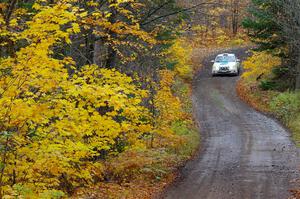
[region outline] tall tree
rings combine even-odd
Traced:
[[[250,16],[243,21],[243,26],[249,30],[249,35],[255,43],[259,44],[259,49],[265,51],[269,51],[276,55],[281,57],[286,68],[288,68],[287,75],[283,76],[292,80],[291,88],[299,90],[300,74],[299,76],[300,68],[299,60],[300,55],[299,44],[300,23],[299,10],[299,0],[291,1],[293,0],[278,0],[274,1],[268,0],[252,0],[252,4],[249,9]]]
[[[279,17],[279,24],[282,28],[283,33],[284,37],[288,44],[289,48],[290,56],[289,55],[290,63],[296,66],[293,68],[292,73],[294,74],[295,80],[295,88],[296,90],[300,90],[300,39],[299,41],[300,35],[300,0],[281,0],[283,1],[276,0],[277,3],[282,5],[282,13]]]

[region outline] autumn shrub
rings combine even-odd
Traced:
[[[230,40],[229,36],[225,35],[227,34],[221,33],[223,34],[219,34],[219,35],[216,39],[216,41],[215,39],[216,44],[221,45],[229,41]]]
[[[1,162],[0,197],[7,198],[15,197],[36,198],[58,198],[72,193],[78,187],[93,185],[98,179],[102,179],[106,171],[104,162],[107,158],[123,152],[130,148],[144,148],[142,137],[153,128],[149,123],[149,113],[147,108],[141,105],[148,93],[133,82],[132,78],[113,69],[102,69],[94,65],[84,66],[77,70],[72,58],[66,57],[60,59],[54,56],[54,46],[70,42],[69,35],[77,31],[76,15],[67,3],[62,2],[52,6],[35,6],[38,12],[27,25],[26,29],[18,35],[18,40],[22,41],[27,44],[17,52],[15,56],[5,58],[0,60],[1,73],[0,78],[0,103],[1,107],[0,116],[1,120],[0,127]],[[67,68],[71,68],[73,72],[71,76]],[[69,29],[63,28],[63,26],[70,27]]]
[[[110,172],[108,177],[112,180],[116,180],[120,182],[120,183],[129,182],[130,180],[143,178],[148,180],[152,180],[154,181],[158,180],[167,174],[174,169],[173,165],[176,164],[176,156],[171,153],[165,148],[151,148],[153,149],[141,150],[130,150],[124,153],[120,154],[117,158],[113,158],[112,160],[108,162],[107,167],[108,165],[108,172]]]
[[[250,79],[255,80],[258,78],[262,80],[264,79],[262,78],[269,77],[272,73],[273,69],[281,65],[281,60],[279,57],[275,56],[268,52],[263,51],[265,52],[252,52],[253,54],[243,62],[243,66],[246,72],[242,74],[244,78],[246,78]]]
[[[204,48],[202,47],[211,48],[215,48],[233,47],[247,45],[250,43],[246,34],[246,33],[241,30],[235,35],[233,35],[231,31],[228,31],[228,29],[216,26],[211,27],[209,28],[203,25],[195,25],[192,27],[192,31],[196,37],[192,37],[191,45],[195,48]]]
[[[255,95],[261,93],[268,90],[275,90],[279,86],[276,82],[272,80],[273,76],[274,76],[273,71],[281,66],[281,58],[273,55],[266,51],[261,52],[251,52],[253,53],[243,64],[245,71],[243,75],[243,80],[240,82],[246,86],[248,81],[248,85],[259,88],[255,90],[253,88],[251,93],[250,91],[249,95]],[[270,111],[272,112],[286,123],[288,123],[299,113],[300,101],[299,94],[292,93],[286,92],[281,93],[277,92],[277,96],[270,98],[265,98],[269,100],[267,102],[270,106]]]
[[[291,135],[293,135],[293,139],[294,139],[298,147],[300,147],[300,112],[298,112],[298,114],[289,122],[289,126],[293,134]]]
[[[157,115],[155,119],[155,129],[154,133],[157,138],[157,144],[163,146],[163,145],[170,146],[175,146],[177,141],[178,141],[179,137],[175,135],[171,128],[170,128],[173,122],[178,120],[183,117],[182,105],[179,98],[174,97],[172,90],[172,86],[174,82],[176,72],[169,70],[160,70],[160,85],[154,100],[155,108],[156,106]]]
[[[247,44],[247,41],[241,38],[237,38],[233,39],[231,42],[230,40],[230,45],[233,46],[241,46]]]
[[[176,153],[185,157],[190,157],[194,153],[197,148],[199,144],[200,138],[200,136],[197,130],[193,121],[189,120],[179,120],[181,121],[177,121],[172,124],[172,129],[177,136],[178,134],[181,138],[182,139],[180,144],[178,144],[176,150],[178,152]]]
[[[278,86],[276,82],[269,80],[262,80],[259,85],[259,87],[263,90],[275,90]]]
[[[175,64],[174,71],[183,79],[187,80],[191,80],[193,77],[193,69],[192,65],[191,60],[192,49],[189,43],[183,38],[177,38],[168,50],[167,53],[169,62]]]
[[[179,98],[181,102],[183,110],[190,115],[192,112],[192,103],[190,98],[191,94],[191,85],[187,83],[182,79],[177,77],[175,77],[174,83],[172,86],[172,92],[173,92],[175,96]]]
[[[300,112],[300,93],[292,93],[286,92],[280,94],[271,101],[270,104],[271,109],[276,115],[278,117],[283,120],[286,124],[290,125],[290,123],[298,117]]]
[[[167,146],[167,148],[172,149],[176,153],[185,153],[186,156],[189,156],[197,147],[199,143],[199,137],[198,133],[195,129],[195,125],[192,119],[192,105],[190,97],[191,91],[190,86],[181,75],[178,71],[162,70],[160,72],[160,86],[157,92],[154,103],[157,109],[157,120],[155,120],[156,128],[155,132],[157,137],[156,142],[159,146]],[[190,150],[186,149],[190,147]]]
[[[148,152],[145,148],[144,150],[129,150],[108,161],[107,166],[108,167],[107,171],[109,172],[107,177],[111,179],[112,180],[120,181],[121,182],[128,181],[136,177],[141,174],[143,169],[144,169],[148,166],[153,164],[153,158],[152,156],[148,156]]]
[[[19,127],[19,133],[8,132],[0,138],[4,146],[10,146],[9,150],[5,151],[6,155],[14,159],[2,160],[5,165],[3,183],[3,193],[9,194],[11,189],[19,188],[26,197],[35,198],[45,194],[44,190],[49,194],[49,190],[59,189],[69,193],[79,186],[93,184],[96,177],[101,178],[105,172],[103,161],[109,156],[123,152],[128,148],[143,147],[143,142],[139,139],[143,133],[149,132],[151,128],[147,123],[147,110],[139,105],[144,91],[138,89],[132,82],[131,78],[114,71],[92,67],[86,67],[83,71],[78,73],[66,88],[64,95],[58,95],[44,96],[52,99],[48,102],[44,97],[42,107],[37,107],[36,111],[28,116],[26,111],[20,112],[16,111],[7,116],[13,121],[21,122],[21,118],[26,116],[26,120],[31,121],[28,125],[26,122],[22,123],[23,129]],[[18,99],[14,102],[14,109],[21,108],[26,101]],[[47,120],[47,126],[36,123],[41,116]],[[15,186],[10,187],[11,181],[10,175],[14,175]],[[122,141],[122,149],[118,146]],[[28,128],[30,134],[27,138]]]
[[[273,78],[277,76],[274,72],[278,73],[278,71],[283,70],[281,66],[281,58],[277,57],[266,51],[261,52],[253,52],[253,55],[248,58],[243,64],[246,71],[239,82],[237,89],[240,97],[257,109],[274,115],[288,127],[290,128],[293,137],[298,146],[300,142],[300,95],[299,93],[286,91],[285,86],[282,85],[282,82],[278,82]]]
[[[169,119],[163,119],[170,122],[166,125],[168,130],[165,132],[171,132],[172,136],[171,140],[174,140],[173,149],[177,155],[182,154],[180,155],[190,156],[192,152],[196,149],[199,143],[200,138],[198,133],[195,129],[195,125],[192,119],[192,115],[191,90],[189,82],[190,82],[193,76],[193,68],[191,64],[192,55],[192,51],[191,46],[186,38],[182,37],[183,38],[177,38],[174,43],[170,48],[168,52],[169,59],[177,63],[175,66],[174,71],[162,70],[160,73],[161,80],[160,83],[161,88],[158,90],[157,97],[161,95],[166,99],[156,104],[164,104],[165,108],[164,111],[158,111],[159,115],[163,114],[167,110],[170,116],[164,115]],[[177,117],[171,116],[171,115],[176,113]],[[171,113],[170,110],[177,110]],[[165,106],[169,104],[173,107]],[[170,98],[166,98],[166,96],[170,96]],[[171,104],[177,104],[177,108],[176,106]]]

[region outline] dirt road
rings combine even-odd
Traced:
[[[294,186],[292,182],[295,178],[299,177],[298,168],[300,164],[299,157],[299,152],[289,138],[289,133],[278,123],[274,120],[262,114],[255,111],[240,100],[237,95],[235,88],[238,77],[211,77],[210,72],[211,64],[209,61],[214,57],[210,57],[204,63],[204,68],[195,80],[193,94],[194,109],[201,127],[202,139],[203,139],[202,150],[197,158],[186,165],[182,172],[182,177],[171,187],[167,191],[164,198],[171,199],[275,199],[283,199],[289,196],[288,190]],[[239,58],[244,59],[246,55],[244,49],[233,50]]]

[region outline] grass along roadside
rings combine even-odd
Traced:
[[[257,110],[274,116],[282,122],[285,126],[289,128],[292,134],[292,138],[296,145],[300,148],[300,93],[284,92],[275,91],[269,90],[264,90],[260,88],[258,82],[248,81],[243,78],[238,82],[237,88],[237,92],[241,99],[246,102]]]

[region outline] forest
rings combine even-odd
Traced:
[[[238,86],[239,95],[251,104],[274,114],[292,129],[295,140],[300,144],[300,96],[296,91],[300,89],[300,2],[292,0],[254,0],[250,1],[230,0],[223,1],[215,0],[107,0],[0,0],[0,198],[83,198],[92,195],[96,198],[151,198],[153,194],[161,192],[165,185],[173,181],[176,169],[197,152],[201,139],[194,116],[191,96],[193,79],[202,67],[201,61],[206,56],[220,49],[244,46],[258,46],[244,64],[246,70]],[[261,98],[268,101],[266,107],[258,106]]]

